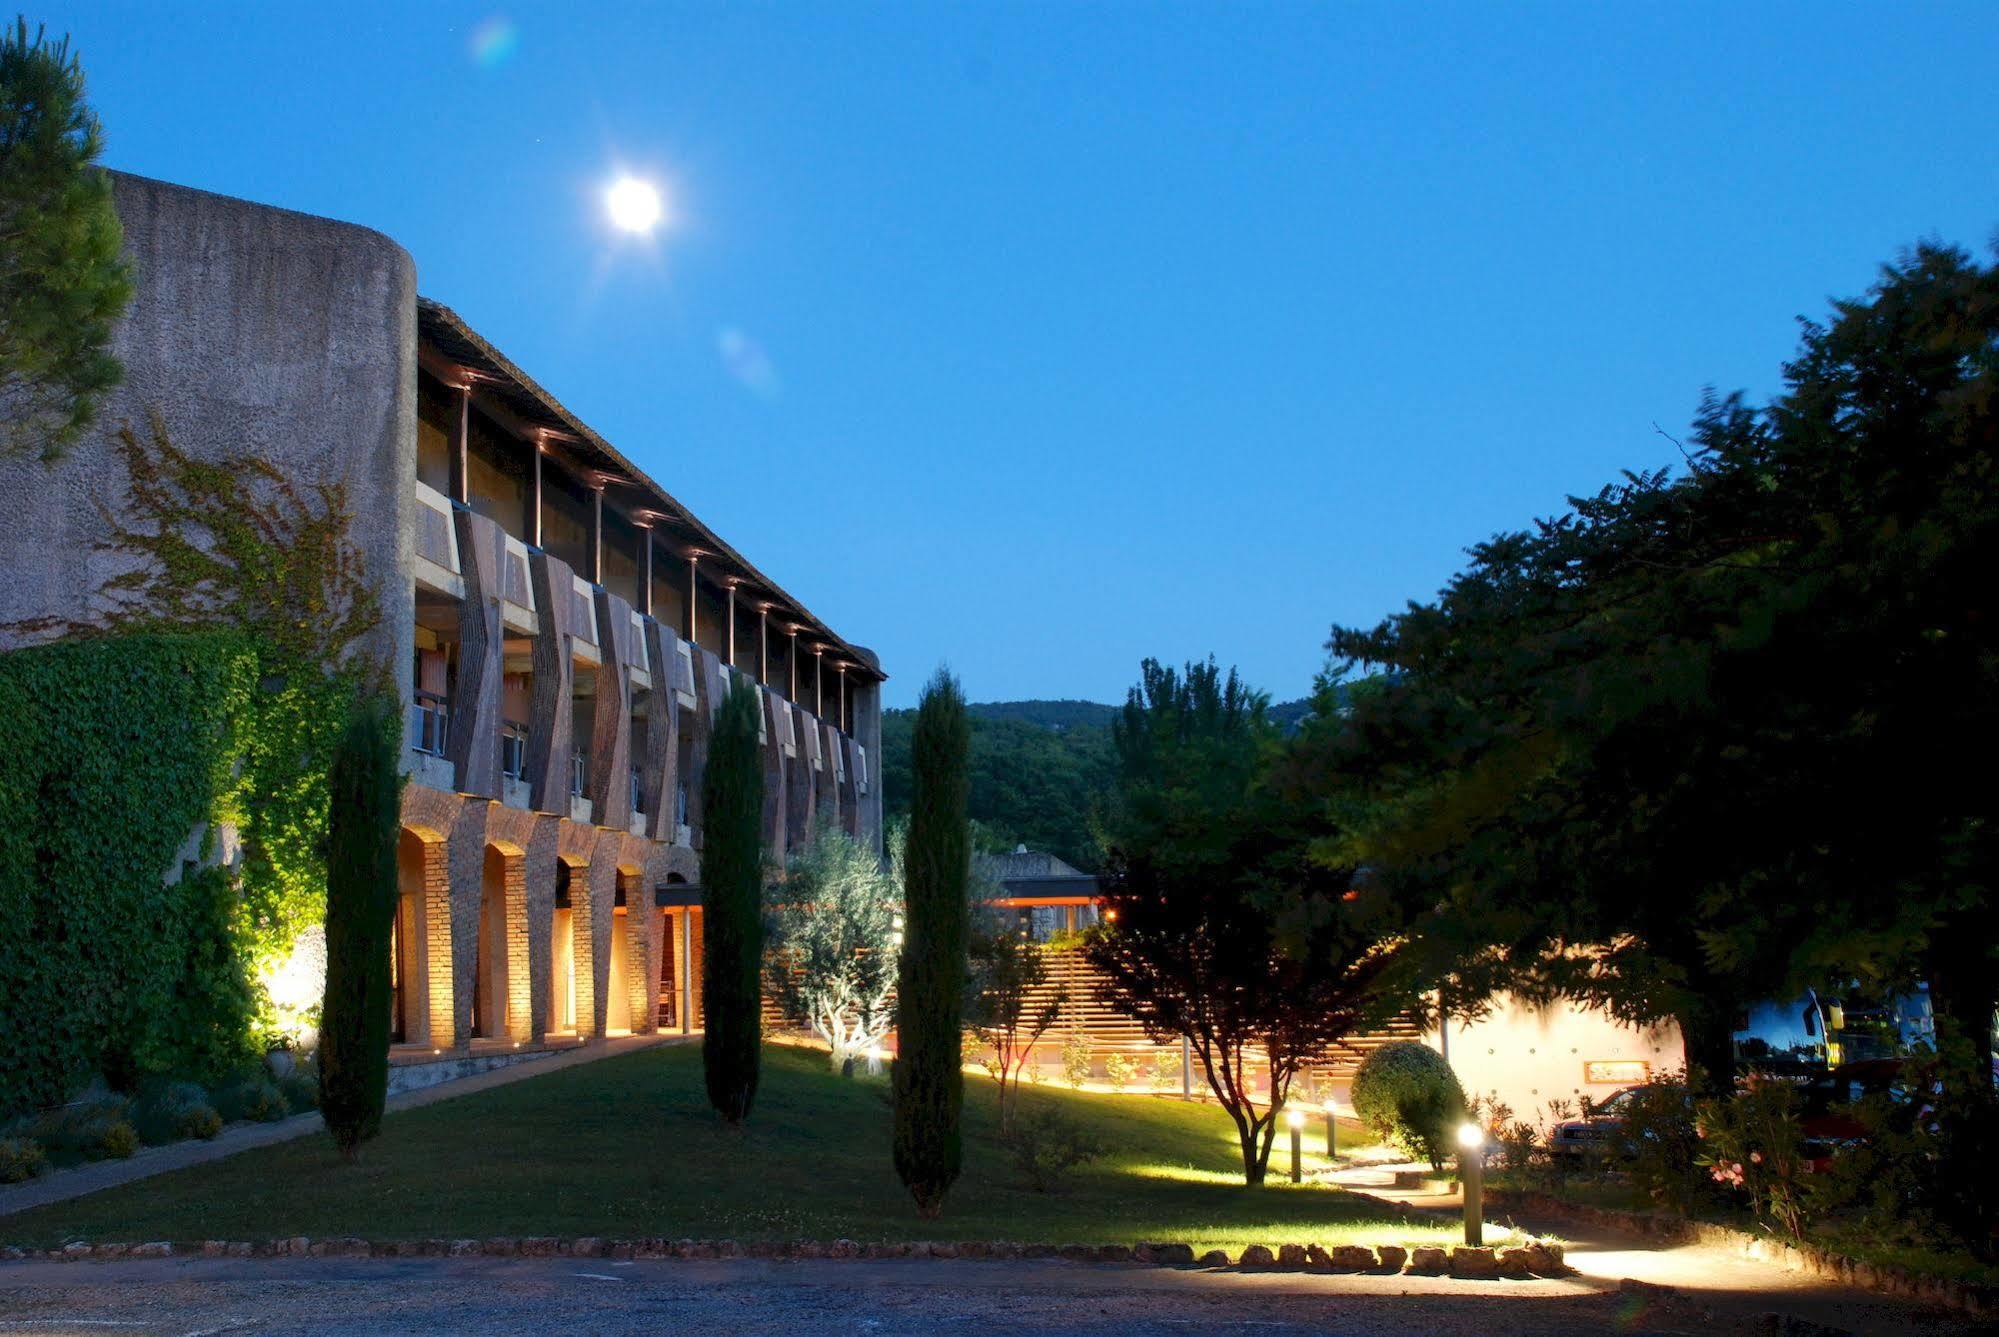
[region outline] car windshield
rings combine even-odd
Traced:
[[[1633,1089],[1627,1088],[1615,1093],[1595,1105],[1594,1113],[1599,1116],[1620,1116],[1626,1112],[1633,1096]]]

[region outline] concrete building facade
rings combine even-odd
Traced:
[[[737,683],[753,686],[761,703],[767,851],[777,858],[827,825],[876,844],[881,838],[879,662],[832,630],[447,308],[419,296],[413,259],[390,239],[366,229],[121,174],[114,183],[138,294],[116,337],[126,379],[103,407],[102,430],[52,467],[30,460],[0,461],[0,624],[43,618],[90,621],[122,558],[98,550],[125,500],[125,474],[109,432],[158,420],[178,450],[205,461],[255,454],[297,487],[342,482],[356,502],[350,535],[384,614],[359,650],[389,666],[404,700],[408,775],[399,861],[395,1031],[404,1061],[698,1026],[700,799],[709,733],[721,701]]]

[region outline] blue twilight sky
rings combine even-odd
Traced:
[[[880,653],[900,705],[946,660],[974,698],[1120,697],[1141,658],[1217,655],[1284,700],[1307,689],[1331,621],[1369,622],[1441,585],[1472,541],[1546,512],[1626,467],[1663,463],[1705,384],[1770,391],[1800,315],[1867,286],[1877,263],[1924,235],[1984,248],[1999,220],[1999,7],[1936,5],[741,4],[628,6],[94,3],[31,14],[74,34],[107,129],[111,166],[380,228],[414,254],[423,291],[456,310],[837,629]],[[678,221],[650,247],[610,235],[601,192],[622,166],[666,182]]]

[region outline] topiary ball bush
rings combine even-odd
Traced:
[[[1455,1128],[1466,1116],[1467,1104],[1462,1087],[1446,1060],[1438,1052],[1417,1042],[1398,1041],[1383,1045],[1368,1055],[1354,1074],[1350,1094],[1356,1117],[1379,1137],[1441,1170],[1454,1142]]]

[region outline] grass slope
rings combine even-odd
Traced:
[[[1318,1185],[1241,1187],[1231,1125],[1215,1107],[1156,1097],[1091,1095],[1045,1089],[1023,1091],[1023,1109],[1046,1103],[1091,1126],[1114,1151],[1054,1193],[1035,1193],[1019,1179],[998,1140],[992,1086],[976,1080],[968,1087],[966,1169],[938,1222],[921,1223],[891,1168],[886,1081],[839,1079],[813,1051],[767,1047],[762,1090],[746,1130],[731,1133],[705,1105],[698,1046],[644,1050],[391,1116],[358,1165],[345,1166],[323,1136],[259,1150],[0,1220],[0,1241],[45,1248],[66,1240],[175,1240],[356,1236],[377,1240],[533,1235],[692,1238],[1006,1239],[1049,1243],[1184,1240],[1202,1248],[1288,1241],[1379,1242],[1440,1238],[1363,1199]],[[1273,1178],[1286,1155],[1281,1145],[1272,1158]]]

